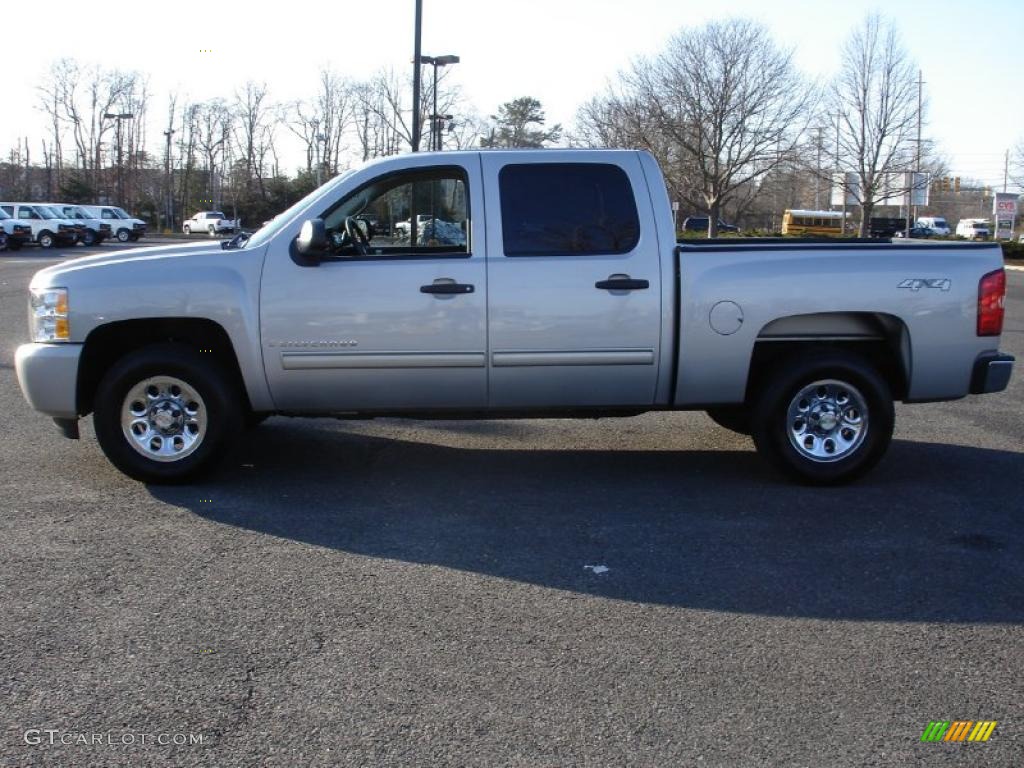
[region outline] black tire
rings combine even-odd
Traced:
[[[706,410],[708,416],[718,425],[733,432],[746,436],[751,436],[751,413],[749,408],[744,405],[720,406]]]
[[[131,238],[131,232],[124,228],[122,228],[117,231],[116,236],[119,242],[124,243],[128,242]]]
[[[216,235],[216,229],[214,226],[210,226],[209,228],[208,226],[208,234],[212,237]]]
[[[93,246],[97,244],[97,235],[95,231],[91,229],[87,229],[83,235],[82,242],[84,246]]]
[[[184,234],[189,235],[191,234],[191,228],[190,226],[186,224],[183,228]]]
[[[160,484],[181,483],[195,480],[212,470],[221,459],[232,441],[241,430],[243,397],[231,386],[229,377],[216,364],[187,347],[179,344],[156,344],[128,354],[115,363],[100,382],[95,399],[94,426],[99,443],[107,457],[119,470],[138,481]],[[205,407],[206,428],[197,447],[183,458],[162,462],[146,456],[134,447],[121,425],[121,413],[130,390],[150,377],[172,377],[183,382],[197,392]]]
[[[891,441],[894,424],[894,409],[891,391],[876,369],[860,356],[842,351],[821,350],[792,357],[776,367],[778,373],[768,380],[756,402],[752,420],[752,436],[758,451],[780,470],[796,480],[813,485],[838,484],[856,479],[875,466],[885,453]],[[816,459],[807,455],[812,448],[822,452],[830,441],[828,435],[843,431],[846,420],[841,420],[831,432],[808,433],[808,450],[793,445],[799,438],[790,438],[791,428],[821,418],[811,408],[808,421],[803,421],[797,410],[794,425],[790,424],[790,407],[799,408],[797,397],[803,389],[825,382],[810,398],[813,405],[819,392],[844,392],[851,402],[862,401],[866,412],[862,437],[855,439],[844,456],[841,448],[836,458],[821,457]],[[841,443],[831,440],[833,447]]]
[[[40,246],[44,248],[52,248],[55,242],[54,235],[50,232],[45,230],[40,232],[37,241]]]

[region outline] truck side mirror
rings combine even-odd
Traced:
[[[316,258],[329,247],[324,221],[320,217],[304,221],[296,241],[296,247],[299,253],[305,257]]]

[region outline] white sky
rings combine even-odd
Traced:
[[[317,72],[323,64],[353,78],[366,77],[383,66],[406,67],[412,58],[414,0],[315,2],[307,0],[200,3],[189,0],[172,4],[107,0],[89,7],[63,0],[48,0],[44,14],[52,19],[46,33],[6,34],[0,42],[0,154],[26,134],[35,153],[45,126],[34,91],[52,62],[61,56],[148,73],[152,95],[149,149],[159,152],[168,92],[178,90],[183,100],[228,97],[248,79],[267,82],[274,101],[303,97],[314,90]],[[728,12],[765,21],[781,44],[794,47],[798,64],[808,75],[826,80],[837,66],[840,42],[873,6],[858,3],[738,0],[723,4],[656,0],[519,0],[502,4],[467,0],[424,0],[423,51],[427,55],[458,54],[462,60],[451,75],[482,115],[494,112],[499,104],[525,94],[541,99],[551,122],[572,123],[576,108],[635,56],[657,52],[674,31]],[[924,71],[929,108],[927,132],[950,159],[953,173],[1002,185],[1003,152],[1024,137],[1024,102],[1019,95],[1019,78],[1024,72],[1024,3],[1019,0],[931,0],[887,0],[882,11],[899,22],[907,48]],[[293,166],[299,163],[298,147],[281,130],[282,154]]]

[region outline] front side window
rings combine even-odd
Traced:
[[[33,209],[29,207],[21,206],[18,210],[18,218],[35,220],[39,220],[43,217]]]
[[[504,251],[507,256],[547,256],[616,255],[631,252],[639,241],[639,219],[631,185],[625,172],[616,165],[588,163],[567,164],[507,164],[499,174]]]
[[[103,219],[109,220],[118,218],[111,209],[103,208],[101,214]]]
[[[470,252],[468,186],[465,171],[457,166],[413,170],[379,177],[346,196],[322,215],[333,255],[342,258],[360,257],[377,258],[420,256],[464,256]]]

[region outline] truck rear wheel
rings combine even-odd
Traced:
[[[819,485],[836,484],[853,480],[871,469],[882,457],[890,444],[894,425],[894,410],[891,392],[879,373],[862,357],[844,352],[826,351],[798,356],[777,367],[779,373],[767,383],[755,406],[752,422],[752,436],[759,452],[785,473],[802,482]]]
[[[211,470],[222,457],[231,440],[240,432],[242,421],[241,398],[228,383],[229,379],[214,363],[183,345],[160,343],[129,354],[114,364],[99,384],[95,400],[94,424],[100,446],[110,461],[120,470],[134,479],[151,483],[178,483],[194,480]]]

